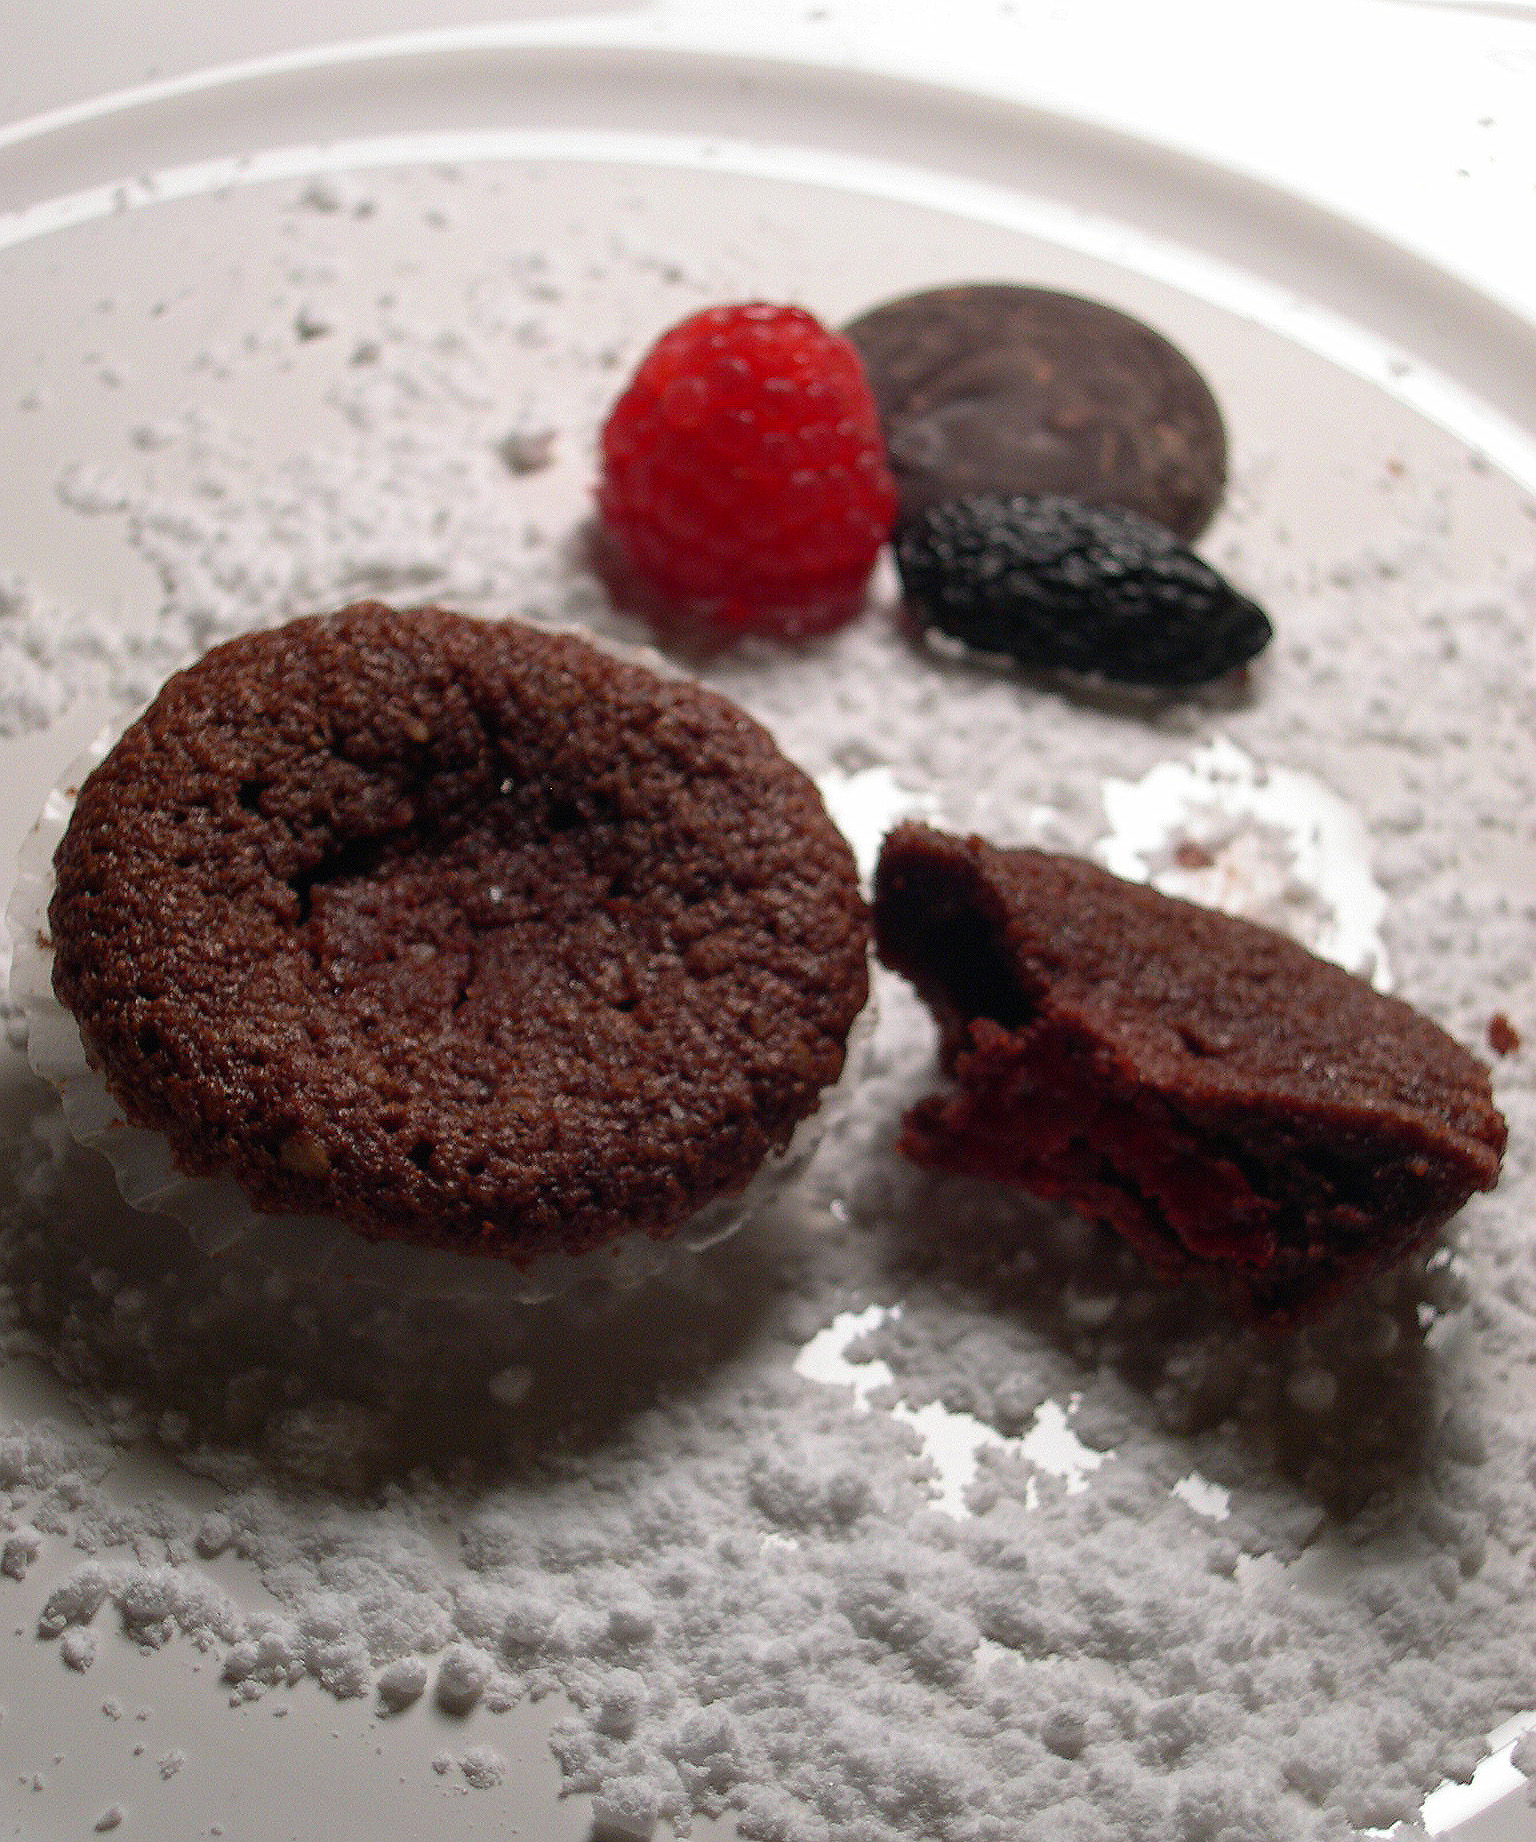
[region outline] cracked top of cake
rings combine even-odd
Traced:
[[[740,1190],[841,1072],[847,1033],[866,996],[866,916],[851,855],[810,783],[756,723],[718,694],[613,657],[578,639],[426,608],[402,612],[367,603],[230,641],[172,680],[86,782],[55,861],[54,984],[129,1121],[165,1133],[180,1167],[195,1175],[230,1174],[261,1210],[334,1216],[361,1233],[519,1259],[588,1248],[635,1229],[664,1236],[712,1199]]]

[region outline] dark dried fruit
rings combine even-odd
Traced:
[[[907,599],[923,623],[985,652],[1005,654],[1027,667],[1093,674],[1124,684],[1178,688],[1205,683],[1249,661],[1269,642],[1273,632],[1267,616],[1165,530],[1134,513],[1058,497],[972,495],[933,506],[899,529],[895,552]]]

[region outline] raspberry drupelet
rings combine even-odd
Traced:
[[[879,419],[856,349],[801,308],[753,303],[710,308],[674,326],[651,348],[603,428],[599,509],[611,556],[656,619],[797,639],[828,631],[858,613],[868,575],[894,521],[898,495],[886,465]]]

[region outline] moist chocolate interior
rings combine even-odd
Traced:
[[[1037,1194],[1060,1197],[1124,1234],[1156,1269],[1173,1276],[1215,1261],[1225,1274],[1240,1267],[1267,1309],[1284,1309],[1314,1285],[1301,1266],[1325,1254],[1334,1279],[1408,1248],[1460,1204],[1466,1191],[1438,1158],[1405,1156],[1401,1133],[1384,1131],[1367,1116],[1329,1122],[1323,1136],[1290,1110],[1264,1106],[1194,1108],[1153,1090],[1077,1016],[1023,976],[1006,940],[1007,919],[990,891],[935,866],[906,865],[901,895],[877,908],[882,956],[912,979],[940,1025],[942,1065],[958,1081],[958,1092],[921,1102],[908,1117],[902,1148],[920,1160],[1017,1182]],[[1192,1060],[1207,1060],[1212,1051],[1195,1030],[1181,1030],[1179,1037]],[[1398,1225],[1393,1240],[1384,1246],[1377,1224],[1383,1215]]]

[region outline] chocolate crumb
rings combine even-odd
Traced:
[[[1491,1049],[1501,1057],[1512,1054],[1522,1046],[1522,1036],[1504,1013],[1498,1012],[1490,1018],[1487,1028],[1487,1038]]]

